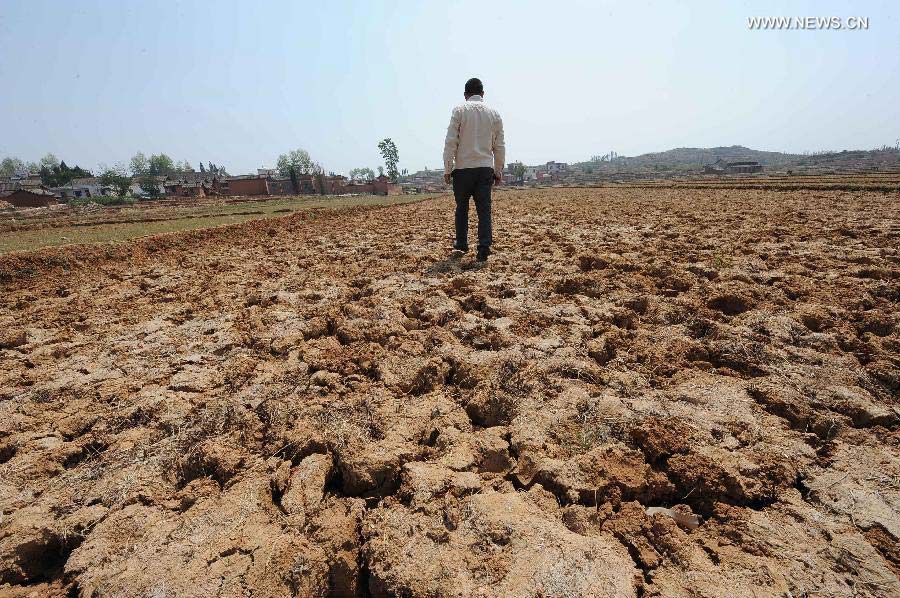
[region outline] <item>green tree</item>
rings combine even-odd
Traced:
[[[523,163],[519,162],[516,162],[513,167],[512,172],[518,182],[523,182],[526,169]]]
[[[278,158],[276,166],[281,177],[289,177],[292,167],[296,174],[309,174],[313,173],[318,165],[312,160],[308,152],[300,148],[281,155]]]
[[[387,169],[388,177],[395,181],[397,180],[399,173],[397,168],[399,161],[399,154],[395,143],[390,138],[386,138],[377,144],[385,163]]]
[[[375,177],[374,171],[372,169],[365,167],[351,169],[349,174],[352,181],[356,182],[369,181],[373,180]]]
[[[118,197],[125,197],[130,189],[131,183],[131,178],[127,176],[126,169],[122,166],[104,168],[99,178],[101,185],[113,189]]]
[[[150,199],[156,199],[162,196],[159,187],[159,185],[155,178],[151,175],[141,175],[137,180],[142,193]]]
[[[21,159],[14,157],[6,157],[0,163],[0,175],[9,176],[26,172],[26,165]]]
[[[130,172],[134,177],[149,175],[150,173],[150,164],[146,156],[142,152],[138,152],[131,158],[130,165]]]
[[[151,155],[148,160],[148,169],[147,173],[153,175],[168,175],[176,171],[174,161],[167,155],[163,153]]]
[[[41,167],[39,172],[43,185],[50,187],[56,187],[68,185],[75,178],[80,178],[92,176],[90,172],[77,166],[73,168],[68,167],[64,161],[60,162],[56,162],[56,158],[49,153],[41,162]]]
[[[39,161],[39,166],[42,170],[44,168],[51,169],[60,165],[59,159],[52,153],[48,153]]]
[[[377,167],[378,171],[378,175],[379,177],[384,176],[384,167],[380,166]]]

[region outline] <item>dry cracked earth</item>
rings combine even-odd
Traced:
[[[448,258],[453,201],[445,197],[397,207],[308,212],[235,226],[140,240],[126,245],[73,247],[0,257],[0,596],[321,596],[900,596],[900,320],[900,201],[896,193],[626,189],[501,192],[495,198],[496,253],[486,267]]]

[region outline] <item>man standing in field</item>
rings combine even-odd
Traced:
[[[492,242],[491,205],[491,186],[501,184],[505,153],[504,137],[502,121],[498,112],[483,102],[484,92],[482,82],[475,77],[466,82],[464,92],[465,102],[453,109],[446,137],[444,152],[445,180],[448,184],[452,181],[456,203],[455,220],[456,238],[454,249],[464,252],[468,250],[468,226],[469,198],[474,197],[478,220],[478,247],[477,260],[483,262],[487,260]]]

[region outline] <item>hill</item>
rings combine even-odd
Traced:
[[[888,147],[870,150],[845,150],[838,152],[827,152],[796,154],[752,149],[739,145],[708,148],[679,148],[629,157],[616,155],[612,160],[591,160],[574,164],[572,169],[586,172],[607,173],[688,172],[699,171],[703,165],[712,163],[720,159],[727,162],[742,161],[757,161],[769,171],[782,170],[793,170],[799,172],[825,172],[829,171],[846,172],[878,170],[900,170],[900,149]]]

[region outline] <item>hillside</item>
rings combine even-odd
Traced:
[[[818,171],[831,170],[839,172],[846,172],[862,170],[893,171],[900,170],[900,148],[884,148],[873,150],[846,150],[839,152],[805,155],[799,157],[791,166],[797,171]]]
[[[849,172],[865,170],[887,171],[900,169],[900,149],[886,147],[870,150],[845,150],[838,152],[826,152],[810,154],[794,154],[757,150],[738,145],[725,147],[703,148],[677,148],[661,152],[654,152],[631,157],[618,156],[611,161],[588,161],[572,164],[573,169],[589,172],[606,173],[638,173],[650,171],[688,172],[699,170],[703,165],[712,163],[719,159],[729,162],[738,161],[757,161],[769,170],[793,170],[799,172],[824,172],[828,171]]]
[[[734,161],[756,161],[766,166],[778,166],[792,162],[802,157],[801,155],[757,150],[738,145],[726,147],[702,148],[677,148],[663,152],[650,153],[623,159],[630,165],[638,166],[651,165],[666,165],[673,166],[709,164],[719,159],[729,162]]]
[[[805,157],[801,155],[757,150],[738,145],[725,147],[703,148],[677,148],[661,152],[655,152],[634,156],[618,156],[611,162],[604,162],[588,161],[574,164],[575,167],[602,167],[607,166],[620,167],[697,167],[714,162],[719,159],[727,161],[757,161],[766,166],[780,166]]]

